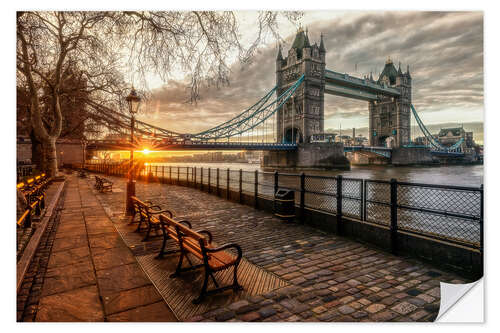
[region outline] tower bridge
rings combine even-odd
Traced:
[[[425,127],[412,104],[412,79],[408,66],[403,73],[400,63],[397,69],[390,57],[376,81],[372,76],[360,78],[327,69],[325,61],[326,51],[322,35],[318,44],[311,44],[307,32],[299,28],[292,45],[284,58],[280,44],[276,60],[276,85],[254,104],[228,121],[198,133],[184,134],[171,131],[140,121],[136,122],[136,132],[154,143],[153,150],[237,150],[265,150],[264,167],[348,167],[349,163],[343,152],[374,154],[393,162],[404,164],[428,162],[432,160],[431,151],[450,156],[461,157],[460,143],[447,147],[442,146]],[[369,147],[345,147],[340,143],[314,143],[309,141],[313,134],[324,133],[324,94],[329,94],[367,102],[369,114]],[[129,129],[130,117],[93,103],[93,107],[103,109],[103,118],[117,124],[112,130],[125,135]],[[96,140],[89,143],[89,149],[100,150],[127,150],[139,143]],[[412,114],[430,144],[426,147],[413,147],[410,140],[410,122]]]

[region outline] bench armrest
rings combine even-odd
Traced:
[[[154,215],[159,214],[168,213],[170,216],[171,219],[173,217],[173,213],[169,210],[149,211],[149,208],[152,208],[150,207],[148,207],[148,213],[151,214],[156,214]]]
[[[190,222],[186,220],[181,220],[183,221],[178,221],[178,223],[182,223],[187,225],[191,230],[192,228],[192,226]]]
[[[212,242],[213,237],[210,231],[206,230],[200,230],[196,231],[197,233],[202,234],[206,234],[208,237],[208,244],[211,244]]]
[[[225,250],[225,249],[234,248],[236,249],[238,253],[236,261],[238,264],[242,257],[242,250],[240,246],[238,244],[234,243],[228,243],[226,244],[225,244],[216,248],[207,248],[205,249],[207,253],[211,253],[218,252]]]

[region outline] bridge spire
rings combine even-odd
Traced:
[[[278,44],[278,49],[277,60],[283,60],[282,52],[281,43]]]
[[[407,66],[407,70],[406,74],[408,78],[411,78],[409,68],[409,63]]]
[[[401,77],[402,73],[401,66],[401,62],[399,62],[398,72],[398,76],[399,74]]]
[[[326,51],[324,44],[323,37],[323,33],[321,33],[321,38],[319,50],[320,52],[325,53]]]

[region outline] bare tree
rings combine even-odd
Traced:
[[[279,38],[277,20],[280,15],[295,23],[303,15],[299,12],[260,12],[256,24],[256,37],[248,48],[241,45],[237,18],[233,12],[87,12],[77,11],[72,12],[17,12],[17,54],[18,86],[24,86],[29,96],[29,120],[35,136],[42,144],[42,168],[52,175],[57,173],[57,164],[55,143],[63,128],[63,115],[61,107],[63,96],[69,94],[72,87],[71,82],[85,82],[85,98],[101,104],[123,109],[124,96],[129,88],[124,82],[124,73],[133,74],[143,90],[147,89],[146,74],[154,72],[166,81],[174,71],[182,71],[190,75],[190,100],[195,101],[199,96],[199,88],[201,84],[220,86],[229,82],[229,64],[237,59],[244,63],[249,61],[257,48],[269,35]]]

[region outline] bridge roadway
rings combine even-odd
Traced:
[[[261,151],[266,150],[292,151],[296,150],[298,146],[297,144],[278,143],[249,143],[227,142],[200,142],[193,141],[189,142],[177,142],[163,143],[145,144],[148,149],[158,151],[187,150],[257,150]],[[117,140],[96,140],[94,141],[90,141],[87,145],[87,149],[92,150],[130,150],[131,146],[130,143]],[[138,149],[146,148],[145,146]]]

